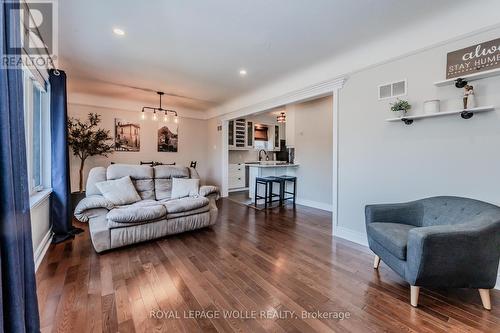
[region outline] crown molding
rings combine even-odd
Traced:
[[[143,106],[148,103],[135,100],[127,100],[103,96],[99,96],[91,94],[79,93],[68,93],[68,105],[79,105],[83,106],[125,111],[136,112],[140,112]],[[175,108],[180,117],[203,120],[208,120],[207,113],[208,112]]]
[[[260,112],[293,103],[301,102],[325,96],[330,94],[334,91],[342,88],[347,78],[346,76],[340,76],[330,80],[324,81],[296,90],[241,108],[234,111],[226,112],[222,109],[209,111],[207,115],[207,119],[218,117],[222,117],[225,120],[244,116],[255,113]]]

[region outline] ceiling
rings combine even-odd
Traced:
[[[127,88],[129,86],[165,91],[174,95],[166,98],[168,106],[180,106],[196,110],[205,110],[250,91],[290,73],[308,67],[344,52],[374,38],[382,37],[409,24],[417,24],[422,17],[436,15],[463,0],[429,0],[411,1],[389,0],[313,0],[209,0],[148,0],[65,0],[59,2],[59,52],[60,66],[68,72],[70,92],[88,93],[121,98],[156,99],[155,93]],[[116,27],[123,29],[127,35],[119,37],[111,31]],[[244,67],[249,74],[240,78],[239,72]]]

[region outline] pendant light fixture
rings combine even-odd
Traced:
[[[163,120],[164,122],[168,122],[170,118],[170,114],[174,116],[174,123],[178,123],[178,115],[176,111],[162,108],[162,96],[166,93],[159,91],[156,93],[159,95],[160,99],[159,106],[158,108],[150,107],[145,106],[142,108],[141,117],[142,120],[146,119],[146,116],[145,111],[153,111],[153,113],[152,120],[157,121],[158,121],[158,114],[156,113],[163,113]]]
[[[280,115],[277,116],[277,122],[280,123],[285,123],[286,121],[286,116],[285,112],[281,112]]]

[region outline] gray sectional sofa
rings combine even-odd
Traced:
[[[219,192],[216,186],[200,186],[197,194],[175,199],[171,199],[173,178],[199,178],[195,169],[185,167],[160,165],[155,167],[134,165],[114,164],[107,168],[101,167],[94,168],[90,171],[86,188],[86,196],[77,206],[73,215],[80,221],[89,223],[90,234],[94,248],[99,252],[186,231],[202,228],[215,224],[218,212],[216,201],[219,197]],[[120,179],[129,176],[140,197],[139,201],[126,205],[116,205],[106,199],[96,185],[103,181]]]

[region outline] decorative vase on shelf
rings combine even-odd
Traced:
[[[476,107],[476,105],[475,94],[473,93],[469,95],[467,99],[467,109],[471,109]]]
[[[475,94],[473,86],[466,84],[464,88],[463,102],[465,111],[467,109],[474,108],[476,107],[475,98]]]
[[[400,114],[400,118],[404,118],[407,114],[407,110],[403,110],[405,109],[401,110],[398,110],[399,114]]]
[[[440,100],[429,100],[424,102],[424,114],[432,114],[439,113],[440,111]]]

